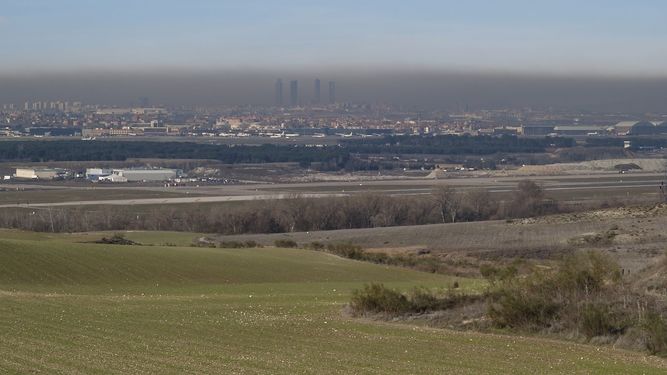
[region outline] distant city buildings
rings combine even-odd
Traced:
[[[649,114],[644,116],[652,121],[632,121],[635,117],[629,114],[589,114],[547,111],[535,109],[476,109],[472,112],[463,112],[463,106],[457,111],[412,109],[386,103],[373,103],[337,102],[336,81],[326,80],[323,94],[321,79],[312,77],[303,93],[299,92],[298,81],[281,78],[269,82],[275,83],[275,103],[269,106],[176,106],[154,105],[150,107],[127,107],[111,104],[91,104],[62,100],[21,99],[18,104],[6,103],[0,104],[0,138],[29,137],[77,137],[91,141],[105,137],[156,137],[160,136],[183,137],[213,137],[236,138],[251,137],[312,139],[317,142],[326,137],[372,137],[386,134],[405,135],[469,135],[539,137],[555,136],[570,137],[667,137],[667,114]],[[144,99],[141,104],[150,104]]]
[[[320,79],[315,79],[314,84],[314,104],[318,105],[321,104],[321,84]]]
[[[283,106],[283,83],[282,79],[277,79],[275,85],[275,104],[278,108]]]
[[[299,95],[298,80],[291,80],[289,88],[289,105],[292,107],[298,107],[301,103],[300,97]],[[305,101],[313,105],[319,105],[323,103],[322,98],[322,87],[320,78],[316,78],[314,81],[312,99]],[[274,104],[276,107],[280,107],[284,106],[283,91],[283,80],[279,77],[274,84]],[[328,86],[328,104],[336,104],[336,85],[334,81],[329,81]]]
[[[69,101],[25,101],[23,105],[23,111],[58,111],[65,112],[80,111],[84,105],[78,101],[70,103]],[[9,104],[10,108],[5,109],[13,109],[15,104]]]
[[[334,81],[330,81],[329,84],[329,104],[335,104],[336,102],[336,85]]]
[[[293,79],[290,83],[290,106],[295,107],[299,105],[298,86],[298,81]]]

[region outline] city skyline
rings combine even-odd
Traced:
[[[300,80],[290,80],[290,106],[295,107],[304,104],[301,92],[299,94],[298,81]],[[284,104],[283,95],[283,78],[279,78],[275,80],[274,89],[274,105],[281,108]],[[322,104],[321,95],[321,81],[319,78],[315,78],[313,82],[313,87],[312,96],[307,102],[314,105],[318,105]],[[335,104],[336,100],[335,89],[335,81],[328,81],[328,104]]]

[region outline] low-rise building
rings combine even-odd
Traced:
[[[51,180],[66,177],[68,171],[64,169],[56,168],[36,168],[22,167],[16,169],[14,177],[18,179],[45,180]]]
[[[525,136],[545,136],[550,134],[554,132],[555,125],[547,124],[526,124],[521,126],[521,134]]]
[[[661,123],[657,123],[646,121],[624,121],[619,123],[614,126],[614,130],[617,135],[650,136],[651,135],[667,135],[667,125],[665,122]]]
[[[97,168],[87,168],[85,174],[86,179],[87,179],[91,181],[100,181],[101,179],[110,175],[113,173],[113,169]]]
[[[564,126],[558,126],[554,127],[554,133],[561,136],[576,136],[599,135],[603,135],[607,133],[607,126],[597,126],[575,125],[566,125]]]
[[[179,170],[171,169],[114,169],[111,175],[125,178],[128,182],[159,182],[173,180],[183,173]]]

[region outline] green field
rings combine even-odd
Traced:
[[[453,278],[352,261],[317,252],[269,248],[236,250],[151,246],[112,246],[78,242],[98,235],[55,235],[0,231],[0,374],[46,373],[51,374],[224,374],[231,373],[254,374],[394,374],[465,374],[542,373],[657,374],[667,372],[667,364],[660,359],[631,352],[535,338],[457,332],[350,318],[341,312],[352,290],[374,280],[404,290],[416,285],[447,287]],[[160,243],[161,238],[184,244],[197,235],[139,232],[128,236],[149,243]],[[457,279],[463,288],[474,290],[482,286],[478,280]]]

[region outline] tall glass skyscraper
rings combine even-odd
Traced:
[[[321,84],[320,79],[315,79],[314,84],[314,104],[321,104]]]
[[[275,85],[275,104],[278,108],[283,106],[283,84],[282,79],[277,79]]]
[[[336,85],[334,81],[330,81],[329,84],[329,103],[331,104],[335,104],[336,100]]]
[[[290,83],[290,104],[293,108],[294,107],[298,106],[299,102],[298,89],[298,81],[293,79]]]

